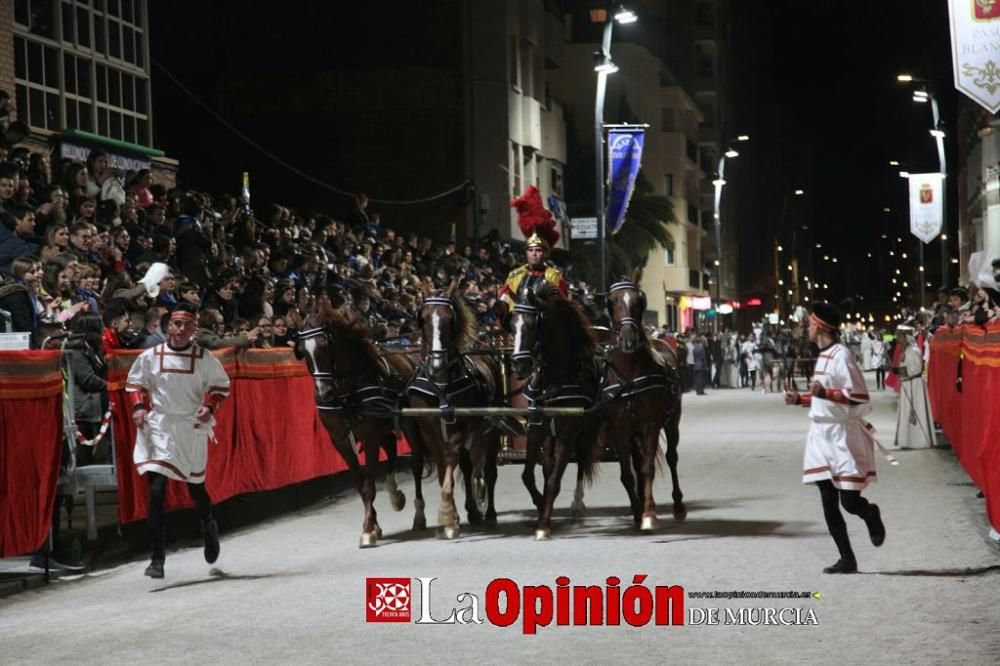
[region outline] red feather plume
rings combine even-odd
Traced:
[[[530,186],[523,195],[511,202],[511,206],[518,211],[518,225],[526,239],[534,233],[546,241],[550,247],[553,247],[560,237],[555,220],[550,212],[544,206],[538,188],[534,186]]]

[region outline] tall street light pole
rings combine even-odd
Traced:
[[[941,177],[942,224],[941,240],[942,263],[942,285],[947,285],[948,279],[947,238],[947,221],[948,217],[947,198],[947,168],[944,144],[945,133],[941,128],[938,102],[931,89],[929,81],[906,74],[897,75],[897,81],[904,83],[919,82],[925,86],[913,91],[913,101],[919,103],[929,103],[932,111],[932,126],[930,133],[935,139]],[[926,284],[925,274],[922,273],[920,286],[921,292],[921,308],[924,302],[923,294]],[[920,244],[920,264],[923,268],[923,242]]]
[[[726,183],[724,176],[726,158],[734,158],[739,156],[739,152],[729,146],[724,142],[725,149],[719,159],[717,173],[717,177],[713,182],[715,187],[714,208],[714,230],[716,251],[715,268],[716,292],[715,299],[717,308],[721,301],[722,267],[721,218],[721,207],[723,187]],[[748,141],[750,137],[746,135],[739,135],[736,141],[743,142]],[[719,326],[719,317],[717,313],[716,318],[716,330]]]
[[[616,11],[609,6],[603,32],[601,50],[595,54],[595,70],[597,74],[595,105],[594,139],[595,145],[595,204],[598,232],[599,293],[604,294],[607,290],[606,239],[607,234],[606,221],[604,159],[604,108],[608,75],[618,71],[618,67],[612,61],[610,51],[611,41],[614,22],[625,24],[633,23],[638,20],[636,15],[622,6]],[[614,20],[610,17],[614,11]]]

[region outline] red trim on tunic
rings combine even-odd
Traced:
[[[166,468],[172,471],[185,480],[189,478],[181,472],[178,468],[168,462],[156,460],[143,461],[136,466],[140,468],[146,465],[158,465]]]

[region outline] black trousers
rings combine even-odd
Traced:
[[[875,373],[876,379],[876,385],[877,389],[882,390],[885,388],[885,382],[886,370],[880,367],[876,369]]]
[[[152,548],[152,559],[161,562],[165,561],[165,543],[166,537],[165,506],[167,479],[164,475],[153,472],[148,472],[149,482],[149,492],[147,518]],[[212,518],[212,505],[211,500],[203,484],[187,483],[188,494],[194,502],[203,522]]]
[[[823,480],[816,483],[820,492],[824,515],[828,529],[839,551],[841,558],[851,560],[855,558],[850,542],[845,522],[840,510],[841,504],[848,513],[858,516],[864,520],[868,519],[871,509],[871,503],[861,495],[861,491],[845,490],[836,488],[831,480]]]

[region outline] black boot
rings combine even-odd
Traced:
[[[857,564],[855,559],[851,558],[850,559],[842,557],[834,564],[823,569],[823,573],[828,574],[850,574],[857,573]]]
[[[150,564],[145,570],[144,575],[156,579],[160,579],[164,578],[164,561],[162,560],[153,559]]]
[[[877,547],[881,546],[884,542],[886,534],[885,527],[880,515],[880,509],[876,504],[872,503],[865,520],[869,532],[871,543]]]
[[[204,558],[207,563],[212,564],[216,562],[220,553],[220,544],[218,536],[218,529],[217,524],[213,517],[202,521],[202,529],[204,537]]]

